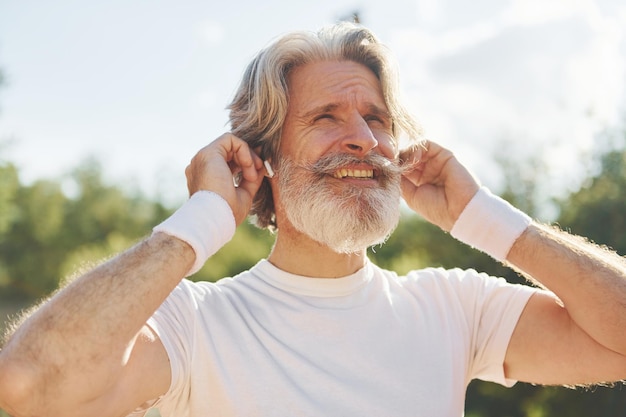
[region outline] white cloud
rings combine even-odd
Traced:
[[[565,178],[571,177],[571,171],[576,169],[575,159],[580,151],[592,145],[595,134],[608,125],[616,123],[623,114],[626,85],[626,38],[625,25],[626,7],[610,0],[606,0],[600,5],[590,0],[515,0],[501,3],[499,8],[483,8],[483,14],[460,24],[446,24],[446,13],[452,13],[456,6],[463,8],[462,0],[448,1],[445,9],[435,6],[422,15],[427,24],[396,32],[390,46],[397,52],[402,70],[402,79],[413,108],[425,125],[426,132],[463,155],[475,159],[471,164],[481,169],[490,163],[486,160],[504,137],[518,137],[531,154],[543,148],[553,161],[552,166]]]
[[[509,9],[505,15],[508,20],[513,24],[531,25],[542,24],[554,20],[566,18],[576,14],[579,10],[587,8],[588,0],[552,0],[548,1],[540,0],[513,0]]]

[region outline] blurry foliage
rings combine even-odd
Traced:
[[[562,387],[544,387],[518,383],[512,388],[506,388],[495,384],[475,381],[470,384],[467,395],[465,417],[592,417],[626,417],[626,387],[619,385],[613,388],[605,387],[570,389]]]
[[[20,297],[31,302],[49,293],[77,273],[115,255],[149,234],[152,227],[174,211],[160,203],[103,182],[101,168],[97,161],[89,160],[77,167],[71,175],[61,181],[41,180],[29,185],[21,184],[16,166],[0,159],[0,305],[11,297]],[[470,417],[626,416],[626,391],[621,385],[614,388],[597,387],[589,390],[534,386],[520,383],[510,389],[475,380],[468,389],[466,415]],[[580,189],[556,202],[560,212],[558,221],[562,227],[614,248],[621,254],[626,253],[626,199],[623,192],[626,188],[626,151],[623,145],[601,151],[596,158],[597,168]],[[405,209],[398,228],[385,244],[371,248],[369,257],[381,267],[394,270],[401,274],[413,269],[429,266],[472,268],[506,278],[512,282],[524,282],[517,274],[494,261],[489,257],[460,243],[416,215]],[[214,281],[249,268],[269,254],[274,237],[246,223],[238,227],[235,237],[215,255],[190,279]],[[499,194],[533,216],[538,208],[538,185],[547,168],[536,160],[520,161],[503,153],[495,157],[502,169],[505,186]],[[74,191],[70,197],[63,192],[68,181]]]
[[[500,169],[503,183],[503,187],[498,194],[502,197],[521,210],[535,218],[539,217],[539,207],[541,203],[540,199],[543,194],[542,186],[545,182],[544,178],[548,177],[549,168],[539,153],[533,153],[525,157],[519,158],[524,154],[523,150],[524,144],[514,138],[505,138],[495,152],[494,159]]]
[[[98,248],[98,257],[107,257],[145,235],[153,224],[166,216],[169,212],[161,204],[152,202],[138,195],[127,195],[119,188],[103,184],[100,166],[89,160],[68,178],[75,183],[76,195],[70,198],[64,194],[60,182],[41,180],[29,185],[21,185],[16,168],[10,163],[0,162],[0,260],[0,291],[4,297],[16,297],[32,300],[54,291],[65,275],[78,265],[94,262],[94,250]],[[123,244],[113,245],[111,241],[119,241],[122,236]]]
[[[622,255],[626,255],[626,151],[622,150],[611,150],[599,156],[600,174],[591,178],[578,190],[561,203],[562,211],[558,222],[573,233],[585,236],[597,243],[609,246]]]
[[[0,239],[6,233],[18,214],[18,209],[15,203],[15,197],[20,185],[18,179],[18,175],[17,170],[13,164],[6,164],[0,165]]]

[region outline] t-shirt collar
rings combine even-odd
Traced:
[[[280,269],[264,258],[256,264],[251,270],[252,273],[271,285],[288,292],[306,296],[323,297],[337,297],[346,296],[355,293],[373,279],[373,268],[371,262],[366,259],[365,265],[353,274],[344,277],[334,278],[323,278],[307,277],[289,273]]]

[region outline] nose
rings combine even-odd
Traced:
[[[340,146],[342,151],[362,157],[378,146],[378,141],[366,121],[360,116],[355,117],[348,126],[344,135],[341,140]]]

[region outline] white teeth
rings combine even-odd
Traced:
[[[356,170],[348,169],[340,169],[334,173],[334,177],[339,179],[348,177],[353,178],[373,178],[373,170],[363,169],[364,170],[354,169]]]

